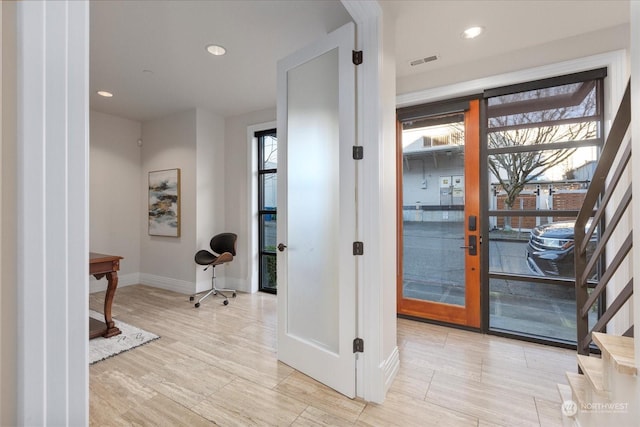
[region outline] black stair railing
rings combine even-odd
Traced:
[[[606,295],[607,288],[619,267],[630,254],[632,246],[632,230],[623,230],[628,232],[626,239],[616,249],[616,253],[607,261],[605,271],[594,286],[589,283],[597,266],[604,258],[607,245],[630,205],[632,196],[632,186],[630,181],[620,201],[616,201],[616,206],[611,205],[612,196],[621,183],[621,179],[631,159],[631,140],[627,145],[614,168],[614,162],[619,153],[630,125],[631,113],[630,86],[629,82],[603,149],[591,183],[586,194],[583,204],[575,223],[575,258],[577,321],[577,349],[579,354],[588,354],[593,332],[606,332],[606,326],[633,294],[633,277],[631,277],[620,292],[614,296],[613,300],[601,314],[593,328],[589,329],[589,312],[602,295]],[[587,254],[591,239],[601,223],[606,211],[611,212],[614,208],[604,230],[600,228],[598,242],[592,254]]]

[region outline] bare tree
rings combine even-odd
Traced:
[[[277,140],[274,136],[268,135],[265,139],[263,153],[263,166],[265,167],[268,165],[277,165]]]
[[[576,141],[595,137],[598,128],[593,118],[585,119],[594,115],[596,111],[595,87],[592,82],[581,83],[589,86],[576,89],[576,85],[568,85],[504,96],[497,99],[489,108],[489,122],[488,145],[490,149],[525,146],[531,150],[490,155],[488,163],[489,168],[506,194],[504,203],[507,210],[512,209],[515,201],[527,183],[536,180],[553,167],[566,161],[577,150],[573,148],[547,150],[545,144],[563,141]]]

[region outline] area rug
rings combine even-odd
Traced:
[[[115,324],[123,333],[109,338],[98,337],[89,341],[89,363],[93,364],[160,338],[159,336],[123,322],[114,319]],[[93,310],[89,310],[90,317],[99,320],[104,320],[104,315]]]

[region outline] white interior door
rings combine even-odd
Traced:
[[[356,239],[355,162],[352,156],[352,147],[355,143],[355,67],[351,59],[355,40],[355,26],[349,23],[313,44],[278,62],[278,206],[277,231],[280,245],[278,255],[278,357],[281,361],[350,397],[355,397],[356,374],[353,341],[356,336],[356,262],[353,253],[353,243]]]

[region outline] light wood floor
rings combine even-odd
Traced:
[[[160,335],[160,339],[90,366],[90,421],[93,426],[139,425],[160,426],[244,426],[251,425],[274,426],[483,426],[560,426],[562,421],[556,383],[566,383],[563,372],[576,369],[575,352],[402,319],[398,319],[398,341],[402,367],[383,405],[376,405],[346,398],[278,361],[276,357],[276,297],[268,294],[240,294],[225,307],[219,299],[208,299],[196,310],[185,295],[138,285],[118,289],[112,310],[115,318]],[[101,311],[103,292],[90,295],[90,308]]]

